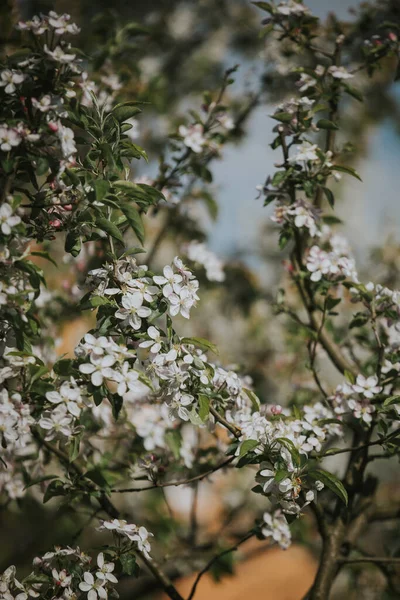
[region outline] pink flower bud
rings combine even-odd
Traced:
[[[270,407],[270,411],[272,415],[280,415],[282,412],[282,407],[279,405],[273,405]]]
[[[390,32],[388,36],[391,41],[396,41],[398,40],[397,36],[394,32]]]
[[[49,223],[52,227],[56,228],[56,229],[61,227],[62,223],[61,220],[57,219],[53,219],[55,220],[51,220]]]
[[[54,132],[56,132],[58,131],[58,127],[57,123],[53,122],[49,122],[48,125],[50,130]]]

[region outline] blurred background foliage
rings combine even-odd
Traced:
[[[209,165],[209,182],[200,188],[182,189],[180,204],[153,212],[147,220],[147,248],[155,245],[154,264],[161,267],[180,251],[184,240],[208,238],[209,245],[225,263],[225,282],[209,283],[200,269],[201,300],[189,324],[182,322],[182,332],[209,338],[220,347],[222,363],[239,365],[252,378],[259,397],[270,403],[301,403],[317,395],[307,367],[307,333],[275,313],[274,300],[279,287],[290,293],[282,266],[283,254],[277,250],[277,235],[269,219],[270,212],[257,197],[256,184],[261,184],[279,159],[271,149],[273,121],[268,117],[276,104],[293,92],[293,67],[311,65],[308,54],[296,54],[290,42],[279,43],[260,37],[260,12],[246,0],[151,0],[145,1],[109,0],[4,0],[0,4],[0,52],[7,53],[19,45],[19,34],[12,28],[17,21],[48,10],[70,13],[82,30],[75,43],[82,51],[81,58],[91,78],[100,83],[117,75],[116,99],[146,101],[138,126],[137,140],[150,156],[148,165],[134,173],[134,177],[156,176],[159,156],[165,152],[168,136],[183,121],[187,110],[201,110],[204,90],[216,94],[226,69],[241,64],[226,100],[236,125],[221,158]],[[340,143],[348,142],[346,157],[357,169],[365,183],[343,180],[335,185],[339,213],[358,260],[368,277],[395,288],[399,286],[400,171],[398,167],[400,120],[400,86],[393,78],[394,65],[389,61],[370,79],[361,75],[360,81],[366,98],[363,103],[349,97],[342,109],[343,126]],[[96,537],[82,540],[81,529],[87,517],[69,513],[68,506],[59,511],[56,504],[43,507],[31,499],[23,499],[18,507],[1,510],[0,573],[7,564],[27,567],[39,545],[46,550],[52,543],[94,545],[101,543]],[[345,50],[356,61],[362,41],[377,32],[384,21],[400,24],[399,0],[383,0],[352,12],[358,4],[351,0],[317,0],[307,3],[326,23],[334,36],[337,20],[328,12],[332,10],[353,29],[352,43]],[[216,521],[232,528],[253,522],[256,499],[249,493],[245,499],[225,482],[216,493],[206,484],[202,485],[200,499],[206,508],[212,500],[214,508],[205,510],[204,521],[212,530]],[[166,514],[159,492],[149,493],[138,509],[149,530],[158,531],[172,547],[186,526],[192,491],[170,493],[171,514]],[[88,327],[66,303],[54,308],[60,312],[59,353],[70,351]],[[79,283],[86,256],[66,265],[49,273],[50,284],[56,291]],[[338,381],[321,355],[318,364],[333,387]],[[299,526],[299,538],[313,544],[307,520]],[[389,482],[393,472],[390,466],[381,476]],[[157,240],[168,218],[167,234]],[[386,487],[389,494],[395,493],[396,482]],[[127,599],[133,588],[125,585]],[[221,565],[222,571],[230,571],[230,565]],[[390,536],[397,536],[400,531],[391,529]],[[136,497],[124,501],[137,503]]]

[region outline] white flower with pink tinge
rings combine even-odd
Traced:
[[[124,295],[121,301],[122,306],[115,314],[116,318],[127,321],[134,330],[140,329],[142,324],[142,318],[148,318],[151,314],[151,309],[147,307],[142,306],[143,302],[143,296],[139,293],[128,294]]]
[[[115,567],[114,563],[110,562],[105,562],[104,555],[102,552],[97,556],[97,564],[99,569],[96,573],[96,577],[101,580],[108,581],[112,583],[118,583],[117,579],[113,573]]]
[[[145,348],[149,348],[151,353],[157,354],[161,349],[161,334],[159,330],[153,326],[150,326],[147,331],[147,333],[150,339],[144,341],[139,344],[139,347]]]
[[[6,125],[0,125],[0,149],[4,151],[10,151],[14,147],[18,146],[21,143],[22,139],[17,130],[12,128],[10,128]]]
[[[361,394],[367,398],[372,399],[374,395],[378,394],[382,391],[382,387],[378,385],[378,378],[375,376],[371,376],[367,378],[360,374],[357,376],[356,383],[352,386],[354,391]]]
[[[131,541],[136,543],[139,551],[143,552],[144,555],[149,558],[149,554],[151,547],[148,538],[154,534],[149,533],[145,527],[138,527],[134,524],[130,524],[123,520],[115,519],[111,521],[104,521],[102,525],[99,529],[102,530],[106,529],[114,532],[120,535],[125,536]]]
[[[108,595],[106,590],[104,587],[107,582],[103,579],[95,579],[91,573],[87,571],[83,575],[84,581],[79,583],[79,589],[84,592],[88,592],[87,595],[88,600],[107,599]]]
[[[11,235],[11,229],[17,225],[21,222],[21,218],[17,215],[13,215],[13,209],[9,204],[5,203],[0,207],[0,222],[1,230],[4,235]]]
[[[25,79],[25,75],[22,73],[14,70],[6,69],[1,72],[0,77],[0,87],[5,87],[5,92],[8,94],[13,94],[16,90],[16,86],[20,85]]]
[[[184,144],[194,152],[199,153],[201,152],[206,142],[204,135],[204,127],[200,124],[196,124],[188,127],[182,124],[179,128],[179,134],[182,136]]]
[[[55,410],[50,413],[44,413],[39,422],[39,426],[43,429],[48,431],[45,440],[50,441],[54,439],[59,433],[69,438],[72,434],[72,425],[73,419],[71,415],[67,414],[67,410],[66,406],[62,405],[56,408]]]
[[[336,66],[332,65],[334,66],[329,67],[328,71],[334,78],[343,80],[352,78],[355,76],[354,75],[347,71],[345,67],[340,67]]]

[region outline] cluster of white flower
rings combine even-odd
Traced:
[[[134,544],[136,548],[148,558],[151,550],[151,546],[149,541],[149,537],[153,537],[153,534],[147,531],[147,530],[144,526],[139,527],[133,524],[129,524],[124,520],[115,519],[111,521],[103,521],[103,522],[99,529],[111,531],[118,535],[125,537]]]
[[[310,237],[320,236],[319,212],[313,205],[305,200],[301,199],[292,204],[276,203],[274,213],[271,217],[271,220],[279,224],[287,222],[298,228],[307,228]]]
[[[341,80],[346,80],[352,78],[353,74],[349,72],[346,68],[342,66],[340,67],[333,65],[326,69],[323,65],[317,65],[315,69],[313,74],[305,73],[301,73],[299,83],[299,91],[304,92],[311,88],[315,87],[320,79],[327,74],[331,75],[334,79]]]
[[[80,29],[75,23],[71,23],[71,16],[68,14],[58,15],[55,11],[50,11],[49,14],[41,17],[35,15],[30,21],[20,21],[17,26],[20,31],[29,31],[36,35],[41,35],[47,31],[53,31],[57,35],[70,34],[75,35],[79,33]]]
[[[285,516],[280,509],[276,509],[273,513],[264,513],[263,518],[263,522],[261,526],[261,533],[266,538],[271,538],[283,549],[287,549],[291,544],[291,533],[289,525]]]
[[[326,251],[317,246],[312,246],[309,251],[307,258],[306,267],[311,274],[311,280],[317,282],[324,278],[331,280],[335,280],[339,278],[345,278],[358,283],[358,277],[354,259],[348,256],[338,254],[334,251]]]
[[[297,113],[299,110],[308,111],[315,104],[315,100],[309,98],[306,96],[296,98],[291,98],[282,103],[277,106],[275,113],[283,112],[293,114]]]
[[[286,2],[282,2],[277,5],[276,10],[280,15],[289,16],[293,15],[298,16],[304,14],[306,14],[310,12],[308,7],[307,7],[301,3],[294,0],[289,0]]]
[[[38,598],[49,597],[61,600],[71,600],[83,597],[81,592],[84,592],[88,600],[107,599],[113,585],[117,584],[118,580],[114,574],[115,566],[114,562],[107,562],[103,551],[97,555],[96,564],[90,569],[92,558],[84,553],[78,548],[65,547],[67,548],[56,547],[53,551],[48,552],[40,557],[36,557],[33,561],[34,570],[26,580],[19,581],[16,577],[16,568],[11,565],[0,577],[0,597],[5,600],[28,600],[28,598]],[[31,584],[28,580],[39,580],[43,581]]]
[[[32,439],[30,428],[34,421],[30,413],[29,406],[23,402],[20,394],[16,392],[10,395],[5,387],[0,392],[0,445],[7,454],[12,454],[16,456],[23,454],[25,449],[27,449],[31,443]]]
[[[50,403],[49,406],[52,410],[44,410],[39,421],[39,426],[46,431],[46,441],[50,441],[61,436],[68,438],[73,434],[73,428],[75,420],[79,418],[83,409],[89,406],[89,402],[83,398],[84,390],[78,386],[75,380],[71,376],[70,380],[63,381],[58,390],[50,391],[46,393],[46,400]]]
[[[347,415],[352,415],[358,420],[360,420],[367,424],[371,423],[372,419],[372,415],[375,411],[375,406],[371,401],[384,389],[379,384],[378,378],[375,375],[366,377],[359,373],[354,384],[345,382],[337,387],[334,394],[329,399],[338,418],[342,418]]]
[[[179,128],[179,134],[183,139],[184,144],[195,153],[201,153],[206,143],[206,138],[204,134],[204,128],[202,124],[198,123],[193,125],[188,126],[182,125]]]
[[[317,145],[307,140],[303,140],[301,144],[296,147],[296,152],[289,157],[289,162],[298,166],[303,170],[309,171],[312,169],[317,169],[319,170],[324,167],[328,168],[332,166],[332,151],[323,152]]]
[[[185,246],[183,250],[189,259],[195,263],[203,266],[205,270],[207,278],[211,281],[217,281],[219,282],[224,281],[225,277],[222,261],[211,251],[207,248],[205,244],[195,240],[194,240]]]

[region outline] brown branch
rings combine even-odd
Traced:
[[[153,485],[139,488],[133,488],[111,489],[111,493],[121,493],[138,492],[157,489],[162,488],[174,486],[186,485],[203,480],[214,473],[228,465],[236,458],[232,456],[220,464],[206,472],[186,479],[176,480],[171,481],[162,483],[157,483]]]

